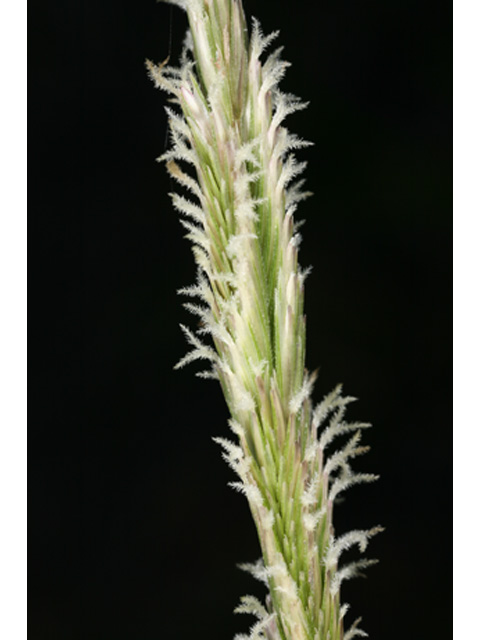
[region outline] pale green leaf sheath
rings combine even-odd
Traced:
[[[199,359],[208,360],[209,368],[202,375],[219,379],[228,405],[235,441],[218,438],[225,458],[240,479],[232,485],[246,495],[256,525],[262,550],[262,561],[244,567],[265,583],[270,591],[265,606],[252,596],[246,596],[236,611],[254,614],[257,619],[248,637],[272,640],[345,640],[366,634],[354,623],[348,632],[343,632],[343,619],[347,606],[340,603],[341,581],[354,576],[374,561],[362,560],[339,567],[341,553],[356,544],[363,553],[370,538],[380,527],[335,536],[332,525],[333,502],[349,485],[375,480],[375,475],[353,473],[349,461],[368,449],[360,445],[361,430],[370,425],[344,422],[345,407],[351,400],[337,388],[313,410],[311,396],[314,377],[305,372],[305,318],[302,311],[305,273],[298,267],[298,240],[293,217],[297,203],[306,197],[297,178],[305,166],[296,162],[292,151],[308,144],[287,132],[282,123],[287,115],[306,106],[293,96],[283,94],[277,87],[288,65],[280,59],[278,50],[263,59],[262,55],[277,33],[264,38],[255,20],[249,37],[240,0],[176,0],[187,11],[190,27],[180,69],[147,63],[156,85],[170,93],[181,110],[168,109],[172,147],[163,157],[172,176],[192,197],[172,193],[173,203],[180,212],[198,267],[197,283],[181,292],[199,301],[185,305],[201,319],[198,331],[183,328],[192,349],[177,366]],[[335,438],[350,433],[350,438],[336,451],[327,453]]]

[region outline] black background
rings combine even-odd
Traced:
[[[231,614],[241,594],[262,592],[262,587],[236,568],[236,563],[258,558],[256,536],[245,501],[226,486],[232,476],[211,436],[227,434],[227,413],[218,386],[195,378],[193,366],[175,373],[171,368],[187,349],[177,324],[195,322],[182,307],[175,290],[194,281],[193,259],[167,195],[172,186],[157,158],[166,145],[165,95],[155,90],[145,73],[144,58],[177,60],[186,24],[182,11],[150,0],[61,2],[46,0],[29,7],[30,108],[30,246],[29,623],[30,640],[151,640],[159,638],[231,638],[252,621]],[[352,605],[349,621],[360,614],[372,640],[443,639],[451,637],[451,472],[450,449],[451,395],[451,9],[448,3],[419,0],[244,1],[246,13],[259,18],[266,32],[280,28],[284,55],[292,64],[282,87],[311,102],[309,109],[290,118],[289,128],[316,145],[300,154],[309,162],[306,176],[315,196],[302,204],[299,217],[306,217],[300,261],[315,268],[307,281],[308,367],[321,367],[315,395],[317,401],[338,382],[359,399],[349,415],[375,424],[365,435],[372,450],[356,467],[382,475],[378,484],[352,489],[336,513],[337,532],[383,523],[387,531],[371,542],[370,555],[381,559],[365,579],[346,584],[343,597]]]

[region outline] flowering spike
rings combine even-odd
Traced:
[[[337,568],[341,553],[356,544],[363,553],[370,538],[382,529],[354,531],[336,537],[333,528],[333,504],[338,494],[354,484],[376,480],[376,475],[352,472],[351,460],[369,449],[360,445],[361,430],[371,425],[344,422],[346,407],[354,398],[342,397],[340,385],[314,408],[311,398],[315,376],[305,370],[304,282],[308,271],[302,271],[298,263],[300,236],[293,216],[298,204],[309,195],[298,178],[307,164],[296,160],[294,151],[311,145],[287,131],[283,123],[290,114],[308,105],[277,87],[289,65],[280,58],[281,47],[262,60],[263,54],[279,32],[264,36],[255,18],[249,39],[241,0],[169,0],[187,12],[190,27],[179,68],[147,62],[148,71],[156,86],[171,94],[173,107],[167,107],[172,147],[161,156],[171,176],[195,201],[179,193],[172,194],[173,206],[179,211],[198,266],[197,283],[179,291],[190,298],[200,298],[201,304],[185,303],[186,308],[201,319],[196,332],[181,326],[192,349],[176,367],[200,358],[209,361],[211,368],[199,376],[219,379],[231,414],[230,426],[236,441],[215,438],[226,461],[239,478],[229,484],[247,497],[259,535],[262,561],[241,567],[268,586],[269,592],[265,606],[252,596],[245,596],[236,612],[253,614],[257,619],[249,634],[236,636],[238,640],[345,640],[364,634],[355,622],[346,634],[342,623],[348,607],[340,603],[341,582],[356,575],[374,561],[362,560]],[[353,432],[348,441],[327,457],[325,452],[334,439]],[[214,345],[203,344],[205,334]]]

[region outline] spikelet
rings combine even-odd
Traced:
[[[348,632],[343,632],[343,622],[348,606],[340,603],[341,583],[376,561],[363,559],[338,567],[341,554],[354,545],[363,553],[370,538],[382,528],[354,531],[336,537],[332,526],[333,505],[338,495],[354,484],[376,480],[376,475],[352,472],[351,461],[369,449],[360,445],[361,431],[371,425],[364,423],[345,422],[346,406],[355,399],[342,396],[340,385],[314,408],[311,399],[315,376],[305,371],[305,324],[303,294],[306,272],[298,265],[299,234],[293,216],[298,204],[311,194],[303,190],[305,162],[298,162],[293,152],[311,144],[288,132],[283,122],[291,114],[308,106],[296,97],[282,92],[278,86],[289,65],[281,59],[281,49],[265,54],[278,32],[265,36],[254,18],[249,38],[240,0],[169,0],[187,12],[190,27],[179,68],[147,62],[148,71],[156,86],[169,93],[174,107],[167,107],[172,147],[159,158],[183,192],[170,194],[197,262],[197,283],[179,291],[190,299],[184,306],[201,320],[196,331],[181,327],[192,350],[178,362],[178,367],[198,359],[207,361],[211,368],[199,375],[219,379],[231,414],[230,427],[236,439],[215,438],[224,458],[239,478],[230,486],[246,496],[259,533],[262,560],[241,566],[266,585],[269,592],[265,606],[252,596],[245,596],[236,611],[253,615],[256,619],[248,635],[238,635],[236,640],[346,640],[366,634],[354,623]],[[327,453],[332,443],[348,433],[351,437],[333,453]]]

